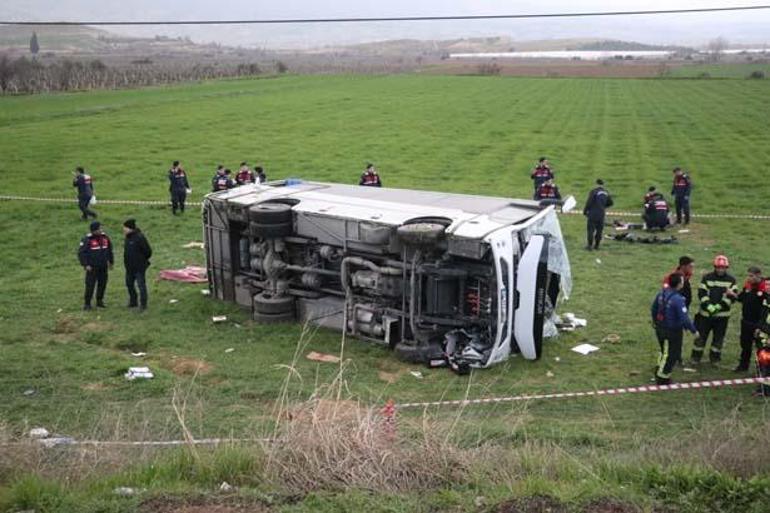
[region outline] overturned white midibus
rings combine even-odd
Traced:
[[[544,322],[552,314],[558,295],[569,296],[572,283],[569,262],[554,206],[542,205],[534,201],[401,189],[366,187],[288,180],[235,188],[206,196],[203,211],[208,274],[212,296],[250,308],[255,322],[305,322],[337,329],[359,338],[379,342],[391,348],[403,359],[435,366],[448,364],[458,371],[493,365],[517,351],[530,360],[541,356]]]

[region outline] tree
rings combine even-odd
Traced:
[[[38,53],[40,49],[36,32],[33,32],[33,33],[31,37],[29,45],[30,49],[30,51],[35,57]]]
[[[715,62],[719,61],[724,51],[728,46],[729,43],[728,40],[721,36],[708,42],[708,47],[710,54],[710,59]]]

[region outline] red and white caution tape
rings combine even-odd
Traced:
[[[690,217],[704,219],[735,219],[758,220],[770,220],[770,215],[759,214],[717,213],[694,213]],[[63,198],[35,197],[11,195],[0,195],[0,200],[7,200],[30,201],[64,203],[76,203],[77,199]],[[133,205],[156,206],[164,206],[170,203],[166,201],[123,200],[105,200],[99,199],[97,204],[116,205]],[[609,211],[606,214],[611,217],[640,216],[639,212]],[[186,202],[187,205],[196,206],[201,206],[203,202]],[[573,215],[582,215],[581,212],[573,210],[564,214]]]
[[[528,394],[516,396],[458,400],[403,403],[395,405],[396,409],[419,408],[449,406],[463,406],[483,404],[509,403],[523,401],[601,396],[607,396],[681,390],[692,390],[763,383],[770,386],[770,378],[744,378],[672,384],[668,385],[653,385],[617,388],[590,391],[543,394]]]

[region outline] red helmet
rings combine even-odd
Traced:
[[[766,367],[770,366],[770,348],[762,348],[757,351],[756,355],[758,364],[762,367]]]
[[[727,257],[723,255],[720,255],[716,256],[713,263],[714,267],[718,267],[727,268],[730,266],[729,261]]]

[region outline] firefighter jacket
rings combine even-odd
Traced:
[[[104,233],[97,235],[90,233],[81,239],[78,254],[79,261],[82,267],[90,266],[94,268],[104,268],[114,263],[113,250],[110,238]]]
[[[706,317],[730,317],[730,309],[734,300],[727,296],[729,291],[737,296],[738,292],[735,278],[727,273],[721,276],[713,271],[704,275],[698,290],[698,296],[700,303],[699,315]]]

